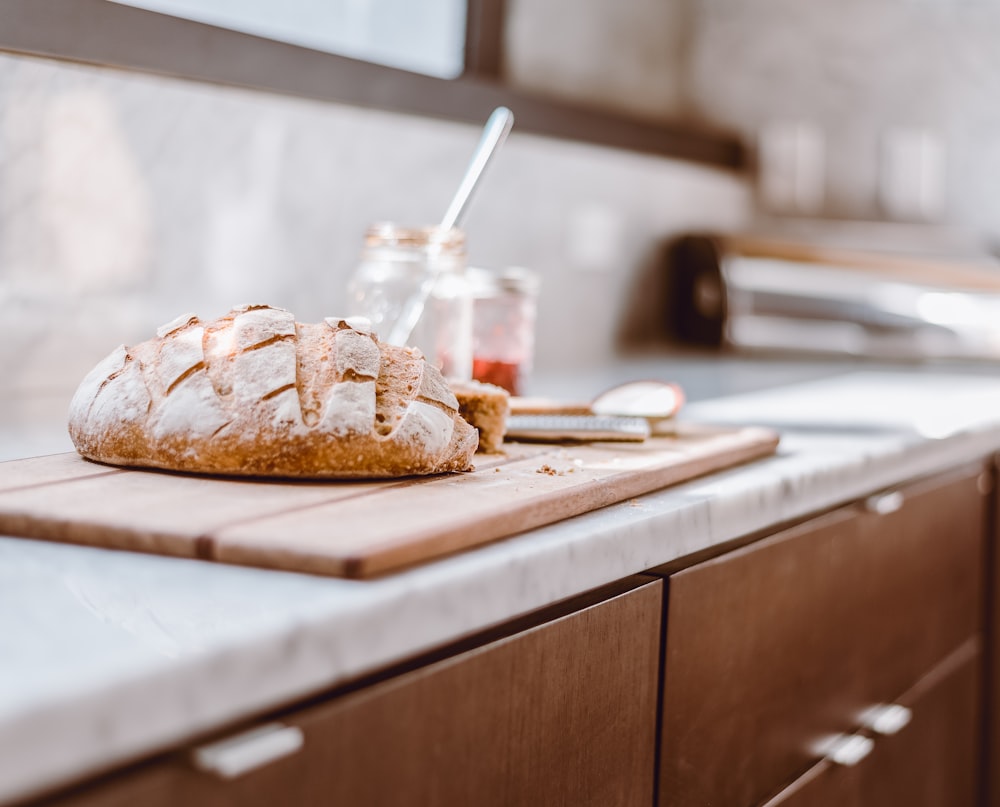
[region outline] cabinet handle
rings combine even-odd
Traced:
[[[874,741],[870,738],[861,734],[841,735],[832,742],[826,753],[826,758],[837,764],[845,766],[852,766],[858,763],[870,754],[874,746]]]
[[[292,754],[301,748],[304,740],[302,731],[298,727],[275,723],[271,723],[195,748],[191,753],[192,764],[199,770],[227,779],[233,779],[273,761]]]
[[[900,491],[893,491],[871,496],[864,500],[864,507],[866,511],[880,515],[885,515],[896,512],[902,508],[905,500],[904,494]]]
[[[912,711],[907,707],[897,704],[879,704],[866,711],[862,717],[863,726],[873,732],[882,735],[894,735],[909,724],[912,718]]]
[[[989,495],[993,491],[994,485],[993,477],[990,473],[984,472],[977,477],[977,491],[983,496]]]

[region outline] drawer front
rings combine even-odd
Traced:
[[[798,779],[760,807],[858,807],[859,796],[858,773],[856,768],[841,766],[824,759],[817,763]],[[890,802],[881,807],[891,807],[897,802]]]
[[[985,751],[985,791],[983,801],[984,807],[1000,807],[1000,495],[994,495],[991,530],[988,555],[988,562],[991,573],[987,596],[987,640],[984,650],[986,660],[985,669],[986,673],[984,710],[986,721],[984,737]],[[1000,470],[1000,454],[993,458],[993,483],[997,486]]]
[[[977,644],[973,640],[954,653],[914,687],[894,701],[910,710],[911,721],[896,733],[884,736],[874,732],[867,732],[872,741],[870,753],[851,767],[823,759],[762,807],[943,807],[974,807],[978,802],[977,784],[979,756],[977,752],[981,695],[981,658]]]
[[[982,666],[978,643],[973,640],[961,648],[897,701],[912,711],[912,721],[895,735],[875,738],[872,754],[856,767],[859,777],[859,804],[863,807],[884,807],[898,804],[907,807],[974,807],[978,802],[979,752],[980,722],[982,698]]]
[[[179,804],[178,784],[185,769],[169,762],[155,761],[104,777],[75,790],[69,794],[57,796],[32,803],[30,807],[139,807],[169,807],[173,804]]]
[[[137,777],[127,778],[94,792],[56,802],[64,807],[100,807],[127,802],[134,793],[142,792],[144,807],[163,805],[357,805],[361,807],[408,805],[649,805],[653,798],[663,583],[656,580],[621,595],[502,640],[293,713],[280,722],[301,730],[303,741],[300,750],[228,781],[194,769],[180,759]]]
[[[849,722],[851,694],[842,691],[851,680],[830,659],[844,656],[850,646],[848,599],[841,597],[841,581],[851,567],[843,542],[857,543],[858,520],[853,513],[839,512],[673,575],[669,580],[661,748],[660,805],[754,805],[815,763],[816,755],[809,745],[832,728],[842,730]]]
[[[927,484],[912,485],[890,500],[845,508],[678,573],[669,579],[661,748],[661,805],[715,804],[755,805],[815,764],[827,737],[857,729],[865,709],[908,689],[935,664],[980,629],[984,499],[977,485],[979,470],[970,470]]]
[[[655,768],[655,732],[663,585],[657,582],[506,641],[334,703],[301,720],[313,760],[304,780],[326,780],[330,803],[368,805],[564,805],[645,805],[651,803]],[[295,803],[313,803],[304,784]]]
[[[929,483],[911,485],[898,492],[903,496],[898,510],[883,514],[864,510],[860,517],[858,562],[850,577],[849,594],[855,609],[857,643],[854,656],[858,672],[867,682],[865,695],[872,702],[882,702],[905,690],[966,639],[982,631],[988,490],[977,470]]]

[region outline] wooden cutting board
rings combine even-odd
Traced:
[[[0,463],[0,533],[10,535],[344,577],[370,577],[483,544],[590,511],[702,475],[774,453],[779,437],[768,429],[687,427],[678,436],[653,438],[639,444],[607,443],[569,446],[507,443],[505,456],[478,455],[474,472],[374,482],[301,482],[228,479],[109,467],[89,462],[71,453]]]

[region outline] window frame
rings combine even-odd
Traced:
[[[737,171],[747,169],[746,149],[738,136],[730,132],[690,122],[651,121],[516,90],[503,84],[503,37],[504,0],[469,0],[466,45],[466,70],[458,79],[442,79],[340,56],[103,0],[0,0],[0,51],[143,72],[440,119],[481,124],[495,107],[505,105],[515,111],[518,131],[680,159]]]

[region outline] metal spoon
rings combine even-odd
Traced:
[[[507,107],[499,107],[493,111],[488,119],[476,150],[456,193],[440,225],[441,229],[446,231],[454,227],[460,226],[472,195],[483,172],[490,161],[511,130],[513,123],[513,113]]]
[[[487,120],[483,133],[456,193],[439,226],[440,232],[445,233],[460,225],[463,220],[473,193],[486,167],[511,130],[513,123],[513,113],[507,107],[497,107]],[[439,274],[436,269],[427,275],[416,293],[407,300],[402,313],[391,330],[386,341],[397,346],[406,344],[421,315]],[[437,265],[431,261],[432,267]]]

